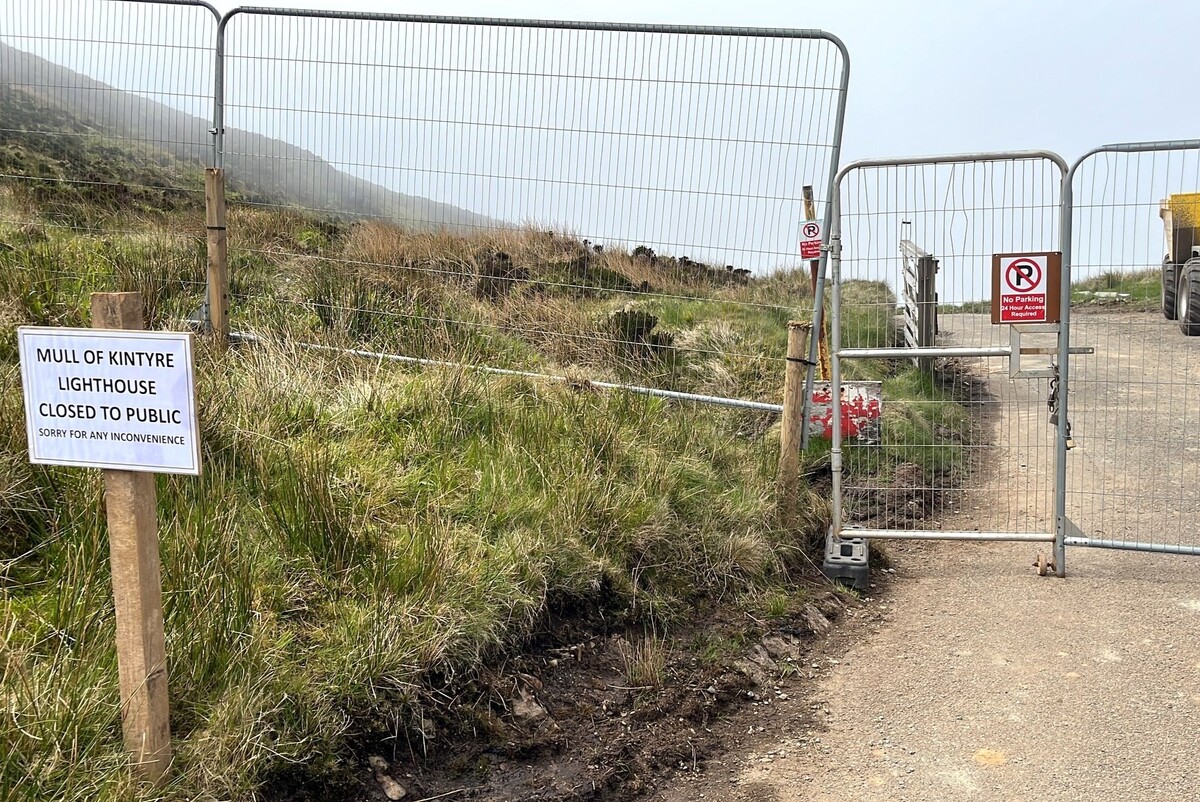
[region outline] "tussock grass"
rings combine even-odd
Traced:
[[[824,501],[806,488],[797,531],[778,529],[773,495],[779,431],[768,416],[592,390],[584,378],[630,379],[686,390],[779,402],[787,320],[809,315],[807,275],[788,272],[757,280],[642,249],[595,248],[574,237],[529,228],[467,236],[405,230],[370,221],[322,220],[303,213],[234,205],[229,218],[235,325],[262,335],[256,347],[220,348],[201,340],[197,371],[205,476],[159,478],[157,482],[175,759],[166,799],[248,799],[283,766],[302,766],[316,777],[332,770],[354,742],[384,732],[419,751],[447,703],[430,689],[470,678],[486,661],[523,647],[550,611],[598,607],[614,622],[657,634],[629,647],[626,666],[630,685],[658,685],[665,661],[665,633],[715,599],[782,616],[796,570],[807,569],[806,547],[828,520]],[[98,474],[28,465],[13,327],[26,324],[87,326],[88,295],[95,290],[139,290],[147,300],[151,327],[181,327],[203,297],[204,251],[191,214],[178,220],[145,212],[141,195],[123,217],[110,198],[89,217],[87,199],[7,192],[4,208],[25,210],[0,224],[0,603],[0,786],[6,800],[135,800],[121,746],[106,535]],[[461,363],[546,369],[582,379],[558,384],[451,369],[423,370],[303,349],[301,342],[376,349]],[[896,396],[895,423],[936,435],[941,398],[897,364],[863,377],[887,379]],[[860,345],[894,338],[891,318],[869,314],[846,322]],[[886,286],[849,287],[868,308],[895,307]],[[93,233],[65,229],[64,213],[123,232]],[[820,445],[804,461],[820,465]],[[625,342],[635,328],[648,338]]]
[[[631,688],[640,690],[649,689],[656,689],[662,686],[664,681],[669,649],[665,638],[649,633],[633,642],[622,640],[617,643],[624,667],[625,680]]]
[[[847,451],[848,470],[860,477],[871,477],[870,485],[885,485],[892,480],[894,470],[902,464],[919,466],[921,475],[932,487],[955,487],[968,477],[968,455],[961,445],[972,441],[974,424],[967,409],[947,390],[942,388],[932,375],[909,369],[902,369],[883,380],[884,404],[881,425],[882,440],[891,448],[870,449],[854,448]],[[887,403],[892,399],[903,399],[902,403]]]
[[[518,646],[551,605],[598,604],[616,616],[671,627],[698,597],[745,593],[787,577],[791,535],[773,530],[771,450],[735,435],[721,413],[674,408],[656,399],[597,393],[515,379],[492,380],[455,371],[408,371],[289,350],[281,345],[249,350],[200,350],[206,474],[199,479],[159,478],[159,501],[178,794],[243,798],[282,760],[323,764],[353,734],[377,725],[419,738],[421,715],[437,714],[439,701],[424,690],[427,675],[466,676],[488,656]],[[120,749],[105,543],[97,476],[84,471],[44,470],[6,459],[0,483],[21,489],[0,512],[21,531],[20,543],[5,543],[8,581],[0,621],[5,643],[2,689],[11,713],[2,724],[9,760],[0,767],[0,784],[29,799],[70,798],[120,798],[130,790],[117,781]],[[4,368],[4,453],[18,453],[23,435],[11,363]],[[54,683],[69,685],[70,696],[58,698]]]
[[[762,321],[739,329],[738,353],[753,354],[765,349],[764,359],[782,356],[786,341],[776,330],[765,336],[761,330],[802,312],[790,305],[762,310],[737,295],[748,286],[745,277],[679,258],[590,246],[584,240],[531,228],[489,231],[468,235],[403,229],[377,221],[324,223],[293,211],[271,212],[258,208],[234,208],[230,215],[235,327],[268,333],[286,331],[290,336],[326,344],[372,348],[410,356],[521,368],[551,365],[586,368],[592,377],[644,381],[681,389],[694,389],[706,383],[699,376],[708,355],[697,356],[690,371],[684,363],[697,340],[688,329],[718,319],[729,311]],[[613,316],[626,308],[651,316],[651,347],[641,341],[621,342],[630,336],[613,324]],[[765,386],[739,389],[776,392]]]
[[[21,324],[69,326],[88,326],[87,299],[94,291],[138,291],[144,295],[148,326],[161,328],[167,320],[186,316],[197,308],[204,293],[205,255],[203,243],[185,236],[139,231],[126,235],[80,236],[53,228],[31,231],[0,229],[0,239],[8,247],[0,249],[0,308],[8,310],[6,316]],[[0,333],[0,349],[11,348],[11,329]]]

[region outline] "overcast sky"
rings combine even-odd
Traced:
[[[852,68],[844,160],[866,157],[992,149],[1049,148],[1071,159],[1095,145],[1116,141],[1200,137],[1200,103],[1183,92],[1200,78],[1195,39],[1200,27],[1200,1],[1166,0],[1138,3],[1109,0],[917,0],[905,3],[876,0],[827,0],[823,3],[690,0],[610,0],[604,4],[541,1],[415,0],[405,3],[351,0],[345,3],[257,0],[256,5],[433,14],[715,25],[821,28],[840,36],[850,48]],[[220,0],[214,4],[224,12],[238,4]]]

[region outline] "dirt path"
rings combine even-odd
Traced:
[[[706,779],[682,784],[660,798],[668,802],[705,799],[840,801],[853,800],[1189,800],[1200,796],[1200,559],[1076,549],[1068,551],[1069,579],[1038,578],[1030,567],[1036,548],[1030,545],[944,543],[892,547],[897,573],[884,602],[875,602],[876,625],[838,661],[820,684],[806,715],[780,719],[754,746],[715,762]],[[1141,340],[1162,354],[1148,370],[1200,377],[1200,344],[1154,316],[1090,316],[1076,329],[1092,343],[1118,349]],[[1088,466],[1126,463],[1124,490],[1151,494],[1155,468],[1153,453],[1094,441],[1072,454],[1073,514],[1083,515],[1099,473]],[[1117,417],[1114,430],[1158,432],[1179,421],[1172,404],[1125,405],[1083,395],[1102,391],[1106,385],[1081,382],[1076,399],[1081,408]],[[1169,541],[1196,539],[1200,526],[1181,536],[1178,511],[1157,522],[1143,510],[1141,538],[1158,531]],[[1019,391],[1000,373],[988,382],[999,397]],[[987,480],[998,495],[1013,475],[1001,467]],[[1096,376],[1113,362],[1100,358],[1082,374]],[[1184,458],[1200,477],[1200,458],[1190,446]]]

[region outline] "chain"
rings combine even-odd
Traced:
[[[1050,422],[1053,424],[1057,423],[1057,417],[1059,402],[1059,373],[1057,364],[1052,364],[1051,367],[1053,374],[1049,383],[1049,395],[1047,401],[1047,406],[1050,412]]]
[[[1053,373],[1049,383],[1049,394],[1047,400],[1047,406],[1050,412],[1049,421],[1051,425],[1057,426],[1059,419],[1059,381],[1060,377],[1058,364],[1054,362],[1051,366]],[[1066,436],[1067,448],[1070,449],[1074,447],[1071,432],[1071,425],[1069,419],[1066,422]]]

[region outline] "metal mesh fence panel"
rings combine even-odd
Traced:
[[[745,397],[778,396],[788,319],[809,314],[798,307],[797,240],[804,185],[816,187],[815,215],[822,216],[837,159],[847,66],[839,42],[817,32],[715,30],[252,10],[228,16],[223,30],[223,157],[231,187],[241,195],[229,218],[236,328],[278,329],[336,344],[505,367],[580,366],[588,377],[632,378],[658,386]],[[282,218],[290,220],[288,242],[277,239]],[[757,278],[782,271],[770,287]]]
[[[1085,157],[1074,169],[1072,253],[1072,345],[1093,346],[1096,354],[1070,358],[1070,416],[1074,445],[1067,463],[1066,514],[1088,544],[1144,550],[1179,550],[1200,553],[1200,441],[1195,434],[1200,428],[1200,251],[1200,142],[1113,146]]]
[[[214,55],[217,17],[205,4],[126,2],[111,0],[51,0],[35,3],[7,0],[0,7],[0,76],[5,105],[1,128],[7,151],[2,177],[77,182],[137,188],[201,191],[200,171],[211,160]],[[127,155],[130,168],[143,167],[143,174],[87,177],[101,164],[78,164],[90,154],[116,161]],[[56,165],[42,163],[46,158],[22,163],[20,150],[34,149],[34,156],[58,157],[71,166],[82,166],[81,174],[44,175]]]
[[[2,268],[35,282],[49,309],[89,290],[140,289],[146,294],[153,323],[161,316],[187,315],[203,297],[204,167],[213,159],[212,119],[217,15],[203,3],[123,2],[116,0],[0,1],[0,237],[9,244]]]
[[[896,533],[957,532],[965,537],[1007,534],[1049,538],[1054,532],[1055,435],[1047,415],[1048,378],[1010,378],[1010,362],[1002,353],[1010,344],[1010,327],[991,323],[993,254],[1057,250],[1063,166],[1050,153],[948,158],[915,163],[866,162],[847,170],[840,184],[840,273],[835,327],[842,355],[836,365],[843,381],[883,380],[883,414],[879,441],[845,435],[842,498],[845,526]],[[935,261],[936,348],[992,351],[992,355],[929,354],[924,372],[908,358],[864,358],[853,349],[905,348],[903,308],[905,253],[919,250]],[[1052,333],[1024,336],[1022,347],[1043,346],[1042,370],[1049,362],[1058,337]]]

